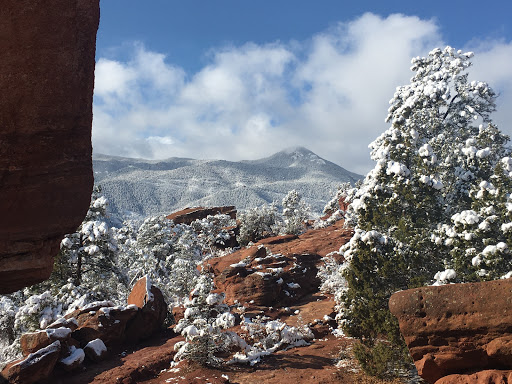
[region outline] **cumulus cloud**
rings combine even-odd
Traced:
[[[95,152],[126,156],[158,159],[172,157],[212,158],[233,160],[261,158],[289,146],[302,145],[354,172],[365,173],[373,166],[367,146],[387,127],[384,122],[389,102],[397,86],[408,83],[412,74],[409,70],[411,56],[426,55],[433,47],[445,45],[435,21],[400,15],[384,18],[371,14],[366,14],[355,20],[339,24],[305,41],[259,45],[248,43],[242,46],[228,47],[212,52],[210,63],[195,74],[187,75],[185,71],[167,62],[164,55],[149,51],[142,44],[133,44],[130,60],[122,61],[111,58],[100,58],[97,63],[94,107],[93,144]],[[512,44],[504,42],[471,42],[477,54],[472,72],[478,79],[488,81],[510,102],[512,83],[512,71],[508,65],[512,57]],[[510,121],[510,112],[503,108],[497,123]]]

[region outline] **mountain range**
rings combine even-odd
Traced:
[[[168,214],[187,207],[233,205],[240,210],[255,207],[274,201],[280,204],[284,196],[292,189],[296,189],[311,207],[314,214],[319,214],[342,182],[354,183],[362,177],[320,157],[308,149],[301,147],[293,147],[279,152],[269,157],[251,161],[199,160],[184,158],[171,158],[164,160],[147,160],[95,154],[93,160],[95,184],[101,186],[103,195],[109,200],[111,214],[121,219],[136,218],[159,214]]]

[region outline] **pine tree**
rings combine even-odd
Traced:
[[[448,47],[443,50],[435,49],[426,57],[413,59],[411,68],[415,73],[409,85],[399,87],[390,103],[389,113],[386,119],[392,126],[370,145],[372,159],[377,163],[353,196],[347,214],[347,222],[355,224],[355,237],[341,249],[347,262],[343,273],[349,287],[343,295],[342,323],[348,334],[358,337],[363,343],[358,350],[360,359],[369,371],[381,375],[389,368],[388,362],[401,358],[405,355],[396,320],[388,311],[387,302],[393,292],[429,283],[437,271],[443,270],[450,257],[449,250],[433,241],[438,225],[450,223],[451,215],[468,209],[471,204],[470,191],[475,179],[488,179],[493,171],[492,165],[499,159],[501,135],[496,137],[496,149],[484,144],[486,131],[473,123],[492,127],[489,114],[495,110],[495,94],[485,82],[468,81],[467,69],[471,64],[472,53],[464,53]],[[475,159],[466,154],[474,149],[481,154],[490,152],[489,156]],[[389,360],[376,368],[375,363],[381,358],[375,352]],[[380,336],[387,336],[388,343],[376,342]]]
[[[180,333],[187,338],[185,342],[177,343],[175,347],[177,351],[175,361],[186,359],[195,361],[203,365],[218,366],[224,361],[216,355],[220,352],[225,351],[232,339],[228,333],[222,332],[222,330],[231,327],[235,325],[235,316],[229,312],[229,307],[223,303],[225,294],[211,293],[213,286],[213,280],[211,275],[207,272],[203,272],[197,282],[196,287],[192,290],[190,300],[186,300],[184,318],[175,326],[175,331]]]
[[[450,280],[464,282],[499,279],[512,276],[512,257],[511,253],[512,245],[512,203],[511,199],[512,183],[510,172],[512,168],[512,159],[504,156],[494,169],[494,173],[489,180],[479,180],[471,191],[470,195],[472,199],[471,209],[462,211],[452,216],[452,225],[444,224],[441,228],[438,242],[450,250],[451,259],[446,263],[446,267],[453,270]],[[437,280],[441,283],[447,280],[441,272],[437,276]]]
[[[250,242],[255,242],[262,238],[276,235],[279,231],[280,225],[280,221],[278,216],[276,204],[272,203],[272,204],[246,210],[239,215],[240,227],[240,232],[237,238],[240,245],[246,245]]]
[[[305,222],[309,217],[310,209],[303,201],[297,190],[292,190],[282,199],[282,205],[283,209],[282,214],[284,223],[283,224],[282,232],[286,234],[299,234],[305,231]]]
[[[98,186],[93,192],[89,209],[84,220],[75,233],[66,235],[61,243],[61,250],[56,259],[53,272],[50,280],[53,290],[57,289],[71,281],[75,287],[82,287],[98,298],[109,297],[115,299],[119,290],[124,291],[118,284],[126,286],[127,283],[117,266],[117,245],[107,217],[107,207],[108,203],[105,197],[101,195],[101,190]]]

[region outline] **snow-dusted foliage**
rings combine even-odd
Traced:
[[[107,212],[107,200],[101,194],[101,190],[97,187],[93,193],[90,206],[85,219],[75,233],[66,235],[61,243],[61,249],[56,261],[50,281],[53,287],[59,287],[71,280],[75,286],[79,286],[91,293],[91,300],[96,300],[119,291],[121,295],[126,293],[126,281],[122,280],[117,267],[117,245],[111,229],[108,223]]]
[[[305,223],[310,216],[310,207],[303,202],[301,196],[296,190],[291,190],[282,201],[282,212],[280,213],[276,203],[266,204],[259,207],[246,210],[240,213],[238,218],[240,222],[240,233],[237,239],[241,245],[246,245],[251,242],[255,242],[263,238],[283,234],[301,234],[305,229]]]
[[[345,218],[345,213],[349,205],[350,197],[357,191],[357,187],[351,186],[353,185],[347,182],[340,185],[334,195],[331,199],[325,206],[323,210],[323,214],[328,217],[324,218],[321,218],[315,221],[314,226],[315,229],[328,227],[336,222]]]
[[[270,320],[270,318],[257,316],[251,320],[245,317],[242,323],[242,330],[246,332],[247,339],[249,344],[244,351],[236,353],[228,363],[230,364],[239,363],[254,365],[260,362],[261,358],[275,352],[280,349],[284,349],[309,345],[308,341],[314,338],[312,331],[306,325],[294,327],[289,326],[279,320]]]
[[[303,202],[300,194],[295,190],[291,190],[282,201],[282,205],[283,209],[282,213],[283,221],[283,225],[281,232],[285,234],[299,234],[305,231],[305,221],[310,217],[310,207]]]
[[[0,332],[0,363],[19,357],[19,338],[23,333],[43,329],[49,324],[77,308],[82,308],[91,302],[108,301],[111,305],[124,303],[131,288],[138,278],[147,275],[164,294],[167,303],[171,306],[184,299],[194,286],[198,276],[197,267],[205,258],[216,256],[218,251],[213,244],[225,242],[229,237],[225,227],[234,223],[227,215],[219,215],[196,221],[190,225],[175,225],[164,217],[149,218],[141,223],[127,222],[120,228],[110,228],[106,213],[107,201],[95,190],[87,216],[75,233],[67,235],[62,242],[61,250],[55,262],[53,273],[48,281],[25,289],[8,296],[0,296],[0,328],[6,331]]]
[[[346,206],[345,202],[348,196],[349,192],[354,187],[350,183],[346,182],[341,184],[334,195],[331,199],[325,206],[323,210],[323,214],[332,214],[339,210],[345,211],[347,207]]]
[[[512,171],[512,158],[504,157],[496,167],[493,175],[487,180],[479,180],[469,193],[472,199],[471,208],[454,214],[451,218],[451,223],[442,225],[439,231],[432,238],[441,246],[449,250],[451,258],[445,263],[447,268],[453,268],[454,275],[449,281],[472,281],[507,278],[512,270],[512,256],[511,252],[512,242],[512,182],[510,171]]]
[[[240,213],[238,217],[240,224],[240,233],[237,239],[241,245],[246,245],[250,242],[254,242],[262,238],[279,234],[279,218],[276,204],[264,205],[257,208],[252,208]]]
[[[355,226],[355,237],[341,249],[347,262],[343,272],[348,285],[343,295],[343,310],[339,313],[346,331],[364,341],[372,349],[378,335],[386,334],[392,345],[402,345],[396,321],[387,308],[388,297],[395,291],[430,283],[437,272],[450,269],[450,247],[441,246],[437,231],[439,226],[451,224],[452,215],[471,209],[472,199],[470,192],[479,180],[490,180],[495,167],[508,152],[504,145],[508,138],[499,132],[491,122],[489,114],[495,110],[495,94],[485,82],[469,81],[466,69],[471,65],[470,58],[474,55],[449,48],[432,50],[427,57],[413,59],[411,68],[415,73],[410,84],[397,88],[391,103],[386,121],[392,125],[370,145],[372,158],[376,163],[357,190],[349,196],[350,204],[345,221]],[[453,279],[453,274],[439,272],[437,281]]]
[[[331,253],[323,257],[323,263],[318,268],[317,276],[320,280],[321,284],[319,288],[320,291],[333,294],[336,305],[336,309],[338,312],[337,317],[339,317],[343,307],[343,293],[345,292],[347,285],[345,278],[343,276],[343,272],[346,265],[342,263],[338,263]]]
[[[214,244],[223,242],[229,238],[229,234],[224,228],[232,224],[230,217],[226,215],[218,215],[195,221],[189,225],[181,224],[175,225],[164,216],[151,217],[146,219],[137,229],[127,225],[116,231],[116,237],[121,251],[119,255],[120,263],[124,272],[128,277],[131,285],[142,276],[148,275],[154,284],[162,290],[168,304],[172,305],[186,297],[195,284],[198,276],[197,266],[206,259],[217,255]]]
[[[2,330],[0,333],[0,371],[3,367],[3,364],[8,361],[17,358],[19,354],[19,348],[16,342],[18,341],[16,335],[14,328],[15,318],[18,309],[14,302],[8,297],[4,296],[0,296],[0,329]]]
[[[229,308],[224,302],[224,294],[211,293],[213,286],[213,279],[209,273],[203,272],[200,276],[191,294],[191,299],[187,299],[184,305],[186,309],[183,318],[175,327],[175,331],[181,333],[186,340],[175,345],[176,354],[174,359],[177,361],[185,359],[192,360],[204,365],[215,366],[221,365],[224,360],[216,355],[228,349],[235,340],[241,341],[236,334],[222,331],[235,325],[235,316],[229,312]]]

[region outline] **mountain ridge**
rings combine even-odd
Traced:
[[[111,211],[114,215],[123,218],[171,213],[189,206],[235,205],[239,209],[246,209],[275,201],[279,203],[289,190],[295,189],[299,191],[306,202],[312,206],[312,211],[318,214],[341,182],[354,182],[363,177],[320,157],[304,147],[291,147],[262,159],[237,161],[219,160],[201,160],[173,157],[163,160],[146,160],[98,154],[93,155],[95,183],[101,185],[103,194],[109,199]]]

